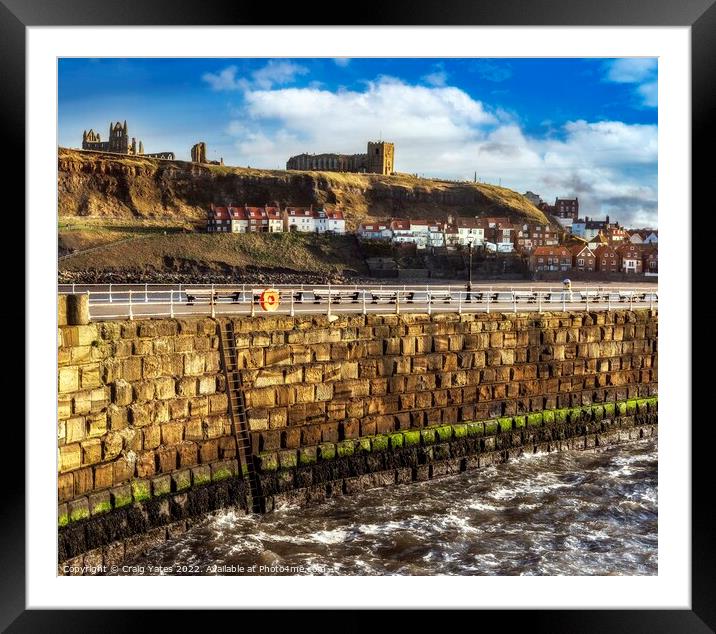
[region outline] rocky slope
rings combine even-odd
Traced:
[[[61,217],[76,216],[135,219],[173,218],[203,223],[210,203],[305,205],[323,205],[344,209],[351,229],[365,217],[444,217],[450,213],[463,216],[503,216],[549,222],[545,215],[519,194],[509,189],[479,183],[430,180],[404,175],[389,176],[320,172],[276,171],[197,164],[108,154],[60,148],[58,154],[58,179],[59,213]]]

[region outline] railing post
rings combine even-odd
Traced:
[[[563,312],[566,312],[566,292],[563,288],[562,293],[562,298],[563,308]]]
[[[331,317],[331,298],[330,285],[329,283],[328,290],[328,296],[327,315],[329,317]]]
[[[634,294],[632,290],[630,293],[630,311],[633,311],[633,300]]]
[[[538,290],[537,292],[538,306],[538,313],[541,314],[542,312],[542,295],[541,291]]]
[[[363,315],[366,315],[367,313],[366,298],[366,291],[367,290],[363,289],[362,294],[363,311]]]
[[[214,284],[212,284],[211,287],[211,317],[214,318],[215,316],[215,297]]]
[[[652,292],[650,295],[650,310],[653,310],[653,303],[654,295]]]
[[[399,305],[400,299],[400,291],[398,290],[396,290],[396,309],[395,313],[398,314],[400,313]]]
[[[91,320],[91,309],[90,292],[88,289],[86,293],[87,295],[87,303],[88,319]]]
[[[586,295],[586,299],[585,312],[588,312],[589,310],[589,291],[587,288]]]
[[[516,315],[517,311],[517,303],[516,294],[514,290],[512,291],[513,297],[513,311]]]
[[[129,320],[133,320],[132,300],[132,296],[133,292],[130,288],[129,293]]]
[[[490,287],[487,297],[487,304],[486,311],[488,315],[490,312],[490,304],[492,292],[492,288]]]
[[[458,314],[462,314],[462,293],[459,289],[458,292]]]
[[[148,303],[148,285],[149,284],[145,283],[144,288],[144,302],[147,303]]]
[[[294,302],[294,294],[295,294],[293,290],[290,291],[291,295],[290,312],[290,316],[294,317],[295,315]]]
[[[111,303],[113,302],[112,291],[112,283],[110,283],[109,286],[109,303]]]
[[[608,290],[607,295],[607,309],[609,313],[611,309],[611,294]]]
[[[174,289],[170,290],[170,317],[173,318],[174,316],[174,309],[173,294],[173,290]]]
[[[72,283],[72,294],[75,294],[75,283]]]
[[[427,295],[428,310],[428,314],[431,315],[432,313],[432,295],[430,291],[428,291],[426,297]]]
[[[255,317],[255,309],[254,292],[252,288],[250,297],[251,305],[251,314],[250,312],[251,317]]]

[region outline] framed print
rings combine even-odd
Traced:
[[[101,609],[113,611],[109,628],[142,609],[151,622],[165,609],[243,608],[258,621],[263,610],[307,608],[516,610],[511,616],[553,630],[709,631],[715,624],[705,469],[707,447],[691,424],[691,207],[710,180],[697,156],[712,129],[715,8],[706,0],[685,10],[659,1],[636,7],[566,3],[467,5],[384,7],[380,24],[269,26],[258,8],[245,16],[217,3],[188,7],[137,4],[122,14],[77,3],[5,2],[2,15],[3,112],[14,157],[6,183],[24,181],[27,278],[25,488],[16,475],[6,493],[4,625],[11,631],[96,626]],[[56,438],[45,424],[56,418]]]

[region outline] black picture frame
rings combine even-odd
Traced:
[[[622,0],[501,0],[497,2],[446,0],[437,3],[426,0],[398,0],[380,5],[365,5],[356,15],[370,25],[622,26],[691,26],[692,47],[692,182],[693,208],[712,209],[714,199],[705,192],[713,182],[707,145],[712,141],[716,103],[716,0],[626,2]],[[25,174],[25,26],[129,26],[276,25],[277,17],[286,25],[332,25],[338,14],[336,4],[297,4],[279,9],[266,4],[240,4],[217,0],[190,2],[183,0],[126,0],[120,3],[100,3],[95,0],[1,0],[0,5],[0,64],[3,89],[0,93],[0,112],[3,125],[5,154],[14,157],[5,167],[4,184],[23,182]],[[506,615],[493,610],[476,616],[476,627],[484,628],[493,617],[509,627],[529,627],[532,632],[709,632],[716,627],[713,536],[714,532],[713,494],[708,472],[711,444],[699,442],[692,444],[692,551],[691,610],[525,610]],[[2,512],[0,626],[10,632],[123,631],[140,626],[142,630],[158,627],[167,630],[173,618],[179,617],[185,631],[197,616],[201,627],[212,627],[201,613],[123,610],[27,610],[25,602],[25,487],[5,488],[0,513]],[[259,611],[248,611],[237,618],[241,626],[277,629],[295,617],[287,611],[270,617]],[[365,610],[356,618],[346,619],[345,615],[322,616],[320,622],[356,632],[381,621]],[[691,413],[686,411],[679,425],[691,425]],[[20,196],[20,205],[24,204],[23,188],[14,189]],[[424,624],[426,615],[417,614]]]

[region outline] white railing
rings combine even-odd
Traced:
[[[465,285],[277,285],[270,287],[279,291],[280,301],[277,311],[265,312],[259,303],[264,288],[249,284],[229,285],[198,284],[194,285],[131,284],[77,285],[58,285],[61,293],[85,293],[89,296],[90,318],[96,321],[115,319],[159,317],[244,315],[301,314],[383,313],[454,312],[500,312],[591,311],[621,308],[657,308],[658,290],[646,288],[574,287],[570,290],[555,286],[511,287],[507,285],[473,285],[470,291]]]

